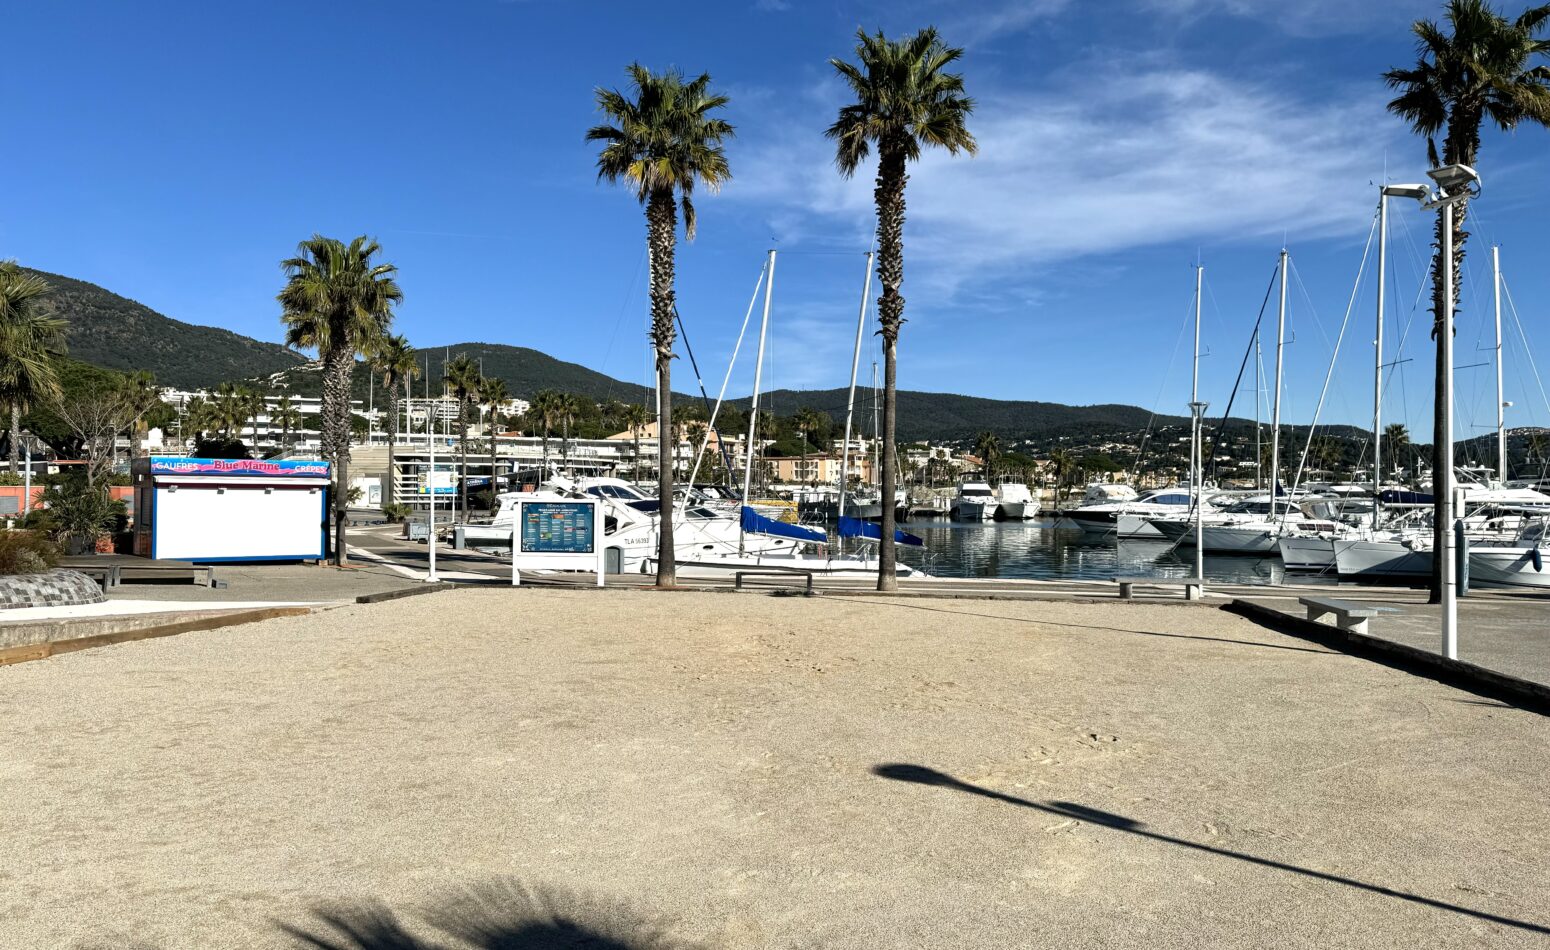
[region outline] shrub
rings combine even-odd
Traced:
[[[0,575],[43,573],[58,564],[59,553],[57,546],[41,533],[27,530],[0,531]]]
[[[90,550],[99,538],[116,527],[125,513],[126,507],[123,502],[112,499],[104,488],[91,486],[85,479],[76,477],[49,487],[42,497],[50,512],[50,520],[56,539],[72,550]]]
[[[389,523],[398,523],[404,520],[410,514],[412,509],[409,505],[400,503],[384,503],[381,509],[385,517]]]
[[[0,486],[6,486],[10,487],[23,486],[25,482],[23,475],[7,472],[0,472]]]

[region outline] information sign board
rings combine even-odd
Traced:
[[[521,524],[520,551],[525,553],[591,554],[594,550],[595,540],[594,503],[587,501],[557,501],[553,502],[526,502],[521,505]]]
[[[512,585],[519,585],[521,570],[592,571],[596,573],[598,587],[605,584],[605,546],[600,533],[603,523],[598,500],[570,500],[533,499],[518,501],[512,540]]]

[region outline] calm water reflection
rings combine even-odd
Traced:
[[[1052,521],[1009,522],[977,524],[936,519],[915,521],[901,527],[925,539],[925,551],[900,547],[901,558],[937,576],[1105,580],[1121,575],[1186,577],[1193,573],[1192,549],[1173,550],[1167,541],[1116,541],[1092,536],[1077,530],[1055,529]],[[1207,579],[1240,584],[1280,584],[1286,578],[1279,557],[1207,556],[1203,562]],[[1321,583],[1316,579],[1293,575],[1292,583]]]

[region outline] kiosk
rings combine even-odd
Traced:
[[[600,500],[518,500],[512,539],[512,585],[520,585],[520,570],[596,571],[597,586],[604,586],[606,573],[605,553],[601,538],[603,523]]]
[[[326,558],[330,471],[328,462],[304,460],[234,460],[152,456],[134,460],[132,468],[135,496],[134,551],[140,556],[201,562],[310,560]]]

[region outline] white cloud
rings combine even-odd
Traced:
[[[1026,273],[1027,268],[1177,241],[1227,242],[1288,232],[1305,239],[1363,230],[1372,200],[1370,182],[1382,170],[1384,147],[1403,132],[1383,118],[1382,96],[1355,96],[1352,102],[1299,103],[1282,89],[1234,82],[1209,72],[1168,67],[1135,73],[1118,66],[1095,72],[1037,91],[989,91],[971,124],[981,146],[974,159],[931,153],[911,169],[907,237],[913,286],[944,298],[976,280]],[[728,197],[768,209],[768,222],[782,239],[868,242],[873,223],[870,169],[847,182],[834,171],[830,144],[813,130],[810,108],[821,103],[826,117],[836,104],[827,90],[805,97],[806,122],[781,121],[747,136]]]
[[[1139,0],[1144,10],[1185,18],[1193,18],[1216,14],[1257,21],[1267,27],[1298,36],[1318,36],[1353,33],[1381,24],[1393,24],[1403,30],[1416,18],[1440,15],[1440,4],[1433,0],[1301,0],[1289,4],[1283,0]]]

